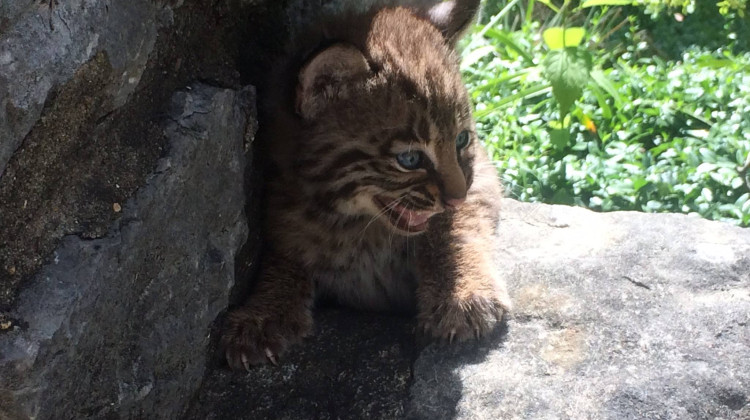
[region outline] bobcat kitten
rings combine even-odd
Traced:
[[[274,364],[287,347],[312,331],[312,308],[316,297],[327,296],[349,306],[371,310],[416,309],[420,332],[449,341],[479,337],[490,331],[510,306],[506,288],[492,264],[493,237],[501,189],[496,174],[476,136],[467,92],[461,81],[453,44],[473,18],[480,0],[454,0],[427,7],[385,8],[327,23],[300,39],[298,49],[267,85],[274,87],[265,99],[268,115],[261,141],[265,148],[262,157],[269,161],[263,216],[264,240],[260,277],[245,305],[228,314],[221,339],[230,368],[240,369],[269,361]]]

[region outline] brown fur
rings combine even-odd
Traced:
[[[265,250],[260,277],[246,305],[230,313],[221,339],[231,368],[241,368],[275,359],[288,347],[312,331],[312,307],[317,296],[328,296],[353,307],[373,310],[416,309],[420,327],[428,335],[453,341],[482,336],[492,329],[510,306],[504,284],[492,266],[493,240],[500,186],[494,168],[488,161],[475,135],[468,96],[460,78],[453,43],[475,12],[478,1],[447,2],[431,8],[387,8],[325,24],[304,38],[308,43],[289,57],[271,85],[277,87],[266,99],[270,112],[266,123],[263,156],[269,159],[267,198],[264,206]],[[407,169],[396,155],[418,151],[422,159],[419,167]],[[468,133],[469,143],[464,149],[456,146],[462,132]]]

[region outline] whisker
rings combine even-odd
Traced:
[[[364,238],[365,232],[370,225],[381,216],[390,210],[392,210],[397,206],[401,204],[401,200],[405,197],[407,193],[403,193],[390,203],[382,208],[377,214],[376,213],[359,233],[360,237],[359,242],[360,244]]]
[[[391,253],[392,255],[393,250],[392,243],[394,234],[393,230],[389,230],[389,253]],[[403,216],[403,212],[399,214],[399,216],[396,221],[396,224],[398,224]],[[407,203],[404,207],[408,212],[409,210],[409,204]]]

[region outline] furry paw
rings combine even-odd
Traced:
[[[429,305],[420,305],[418,316],[418,330],[422,332],[427,336],[451,343],[455,341],[460,342],[472,338],[479,338],[489,334],[502,319],[507,309],[506,305],[498,299],[475,293],[466,298],[436,301]]]
[[[275,311],[270,313],[248,307],[242,307],[230,313],[225,321],[221,339],[221,346],[224,350],[229,367],[234,370],[249,370],[251,366],[267,363],[278,364],[278,359],[286,350],[289,346],[300,341],[312,331],[312,315],[307,309],[282,313]]]

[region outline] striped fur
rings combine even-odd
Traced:
[[[354,307],[372,310],[414,310],[425,334],[453,341],[484,335],[499,321],[509,306],[505,285],[492,267],[492,246],[500,187],[494,170],[476,138],[468,96],[461,80],[452,44],[479,1],[456,2],[454,11],[442,3],[438,21],[430,22],[431,9],[386,8],[324,24],[305,37],[308,45],[291,54],[269,84],[280,87],[266,96],[268,114],[260,136],[265,145],[261,155],[268,160],[268,182],[264,214],[264,253],[260,277],[246,305],[228,314],[222,339],[229,365],[234,369],[271,361],[312,330],[311,309],[316,298],[325,296]],[[424,164],[414,169],[405,168],[396,156],[418,150]],[[463,131],[468,133],[468,146],[457,148],[457,139]],[[464,19],[460,26],[448,18]]]

